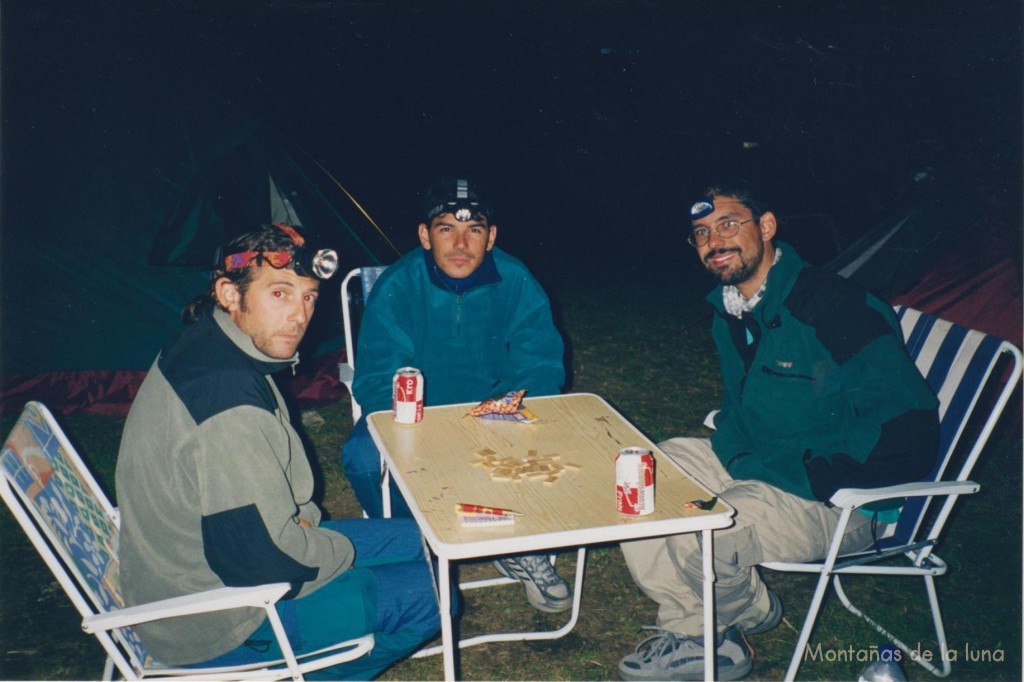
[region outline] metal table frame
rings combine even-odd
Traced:
[[[538,424],[511,424],[507,422],[467,424],[456,420],[475,404],[429,407],[424,411],[424,422],[414,425],[395,425],[388,410],[368,416],[369,430],[382,455],[385,516],[390,514],[390,478],[394,478],[422,532],[427,545],[438,561],[438,583],[442,646],[422,650],[418,655],[443,654],[445,680],[456,680],[456,658],[451,608],[451,562],[515,554],[540,553],[567,547],[578,548],[573,603],[568,623],[553,631],[482,634],[459,641],[459,649],[489,642],[555,639],[571,632],[579,618],[587,544],[617,542],[700,531],[703,546],[705,650],[715,651],[713,547],[713,530],[731,526],[734,509],[720,501],[708,512],[688,511],[671,513],[673,503],[680,510],[679,501],[658,499],[654,515],[625,519],[612,513],[610,522],[581,527],[553,520],[540,532],[511,530],[514,526],[451,532],[434,525],[447,517],[438,510],[445,509],[454,516],[454,501],[476,501],[449,499],[422,505],[416,500],[434,500],[424,491],[437,458],[470,456],[451,448],[430,458],[413,454],[427,448],[428,423],[445,420],[445,438],[457,443],[460,436],[452,427],[478,430],[473,434],[485,438],[497,430],[503,443],[509,443],[540,426],[559,423],[578,429],[590,418],[604,423],[601,428],[612,441],[604,442],[604,433],[593,432],[590,448],[607,456],[609,487],[603,492],[610,501],[614,476],[613,457],[618,448],[609,451],[609,445],[639,445],[651,448],[658,462],[656,493],[662,496],[665,486],[674,485],[688,494],[711,495],[706,488],[681,473],[659,449],[605,401],[594,394],[569,394],[530,399],[526,405],[538,416]],[[525,482],[516,493],[538,499],[556,489]],[[714,656],[705,656],[705,679],[714,679]],[[465,588],[508,581],[502,578],[461,586]],[[465,470],[476,469],[464,458]],[[686,479],[684,483],[671,478],[675,475]],[[455,475],[450,467],[443,475]]]

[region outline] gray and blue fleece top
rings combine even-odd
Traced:
[[[351,567],[355,553],[349,540],[335,532],[317,527],[322,514],[312,501],[314,478],[300,438],[289,422],[288,410],[269,375],[298,363],[297,357],[281,361],[265,356],[223,311],[218,309],[183,330],[158,356],[135,398],[125,426],[116,469],[117,495],[121,512],[120,556],[122,589],[128,606],[221,587],[286,582],[294,584],[292,596],[305,596]],[[151,623],[136,628],[153,657],[167,664],[184,664],[213,658],[240,645],[263,622],[262,610],[238,609]],[[299,518],[309,522],[310,527],[299,526]]]

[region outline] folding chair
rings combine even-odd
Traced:
[[[114,666],[125,679],[215,679],[222,680],[303,679],[303,674],[356,659],[368,653],[375,646],[373,633],[297,658],[273,604],[292,588],[287,582],[244,588],[223,588],[126,608],[121,595],[118,552],[119,515],[49,412],[40,402],[27,403],[0,453],[0,495],[82,617],[82,630],[95,636],[107,655],[103,679],[112,680]],[[162,619],[245,607],[265,610],[284,656],[283,660],[232,667],[202,668],[174,668],[154,660],[134,631],[133,625]]]
[[[807,563],[770,562],[761,565],[768,569],[790,572],[815,573],[820,576],[785,679],[794,680],[830,582],[843,605],[851,612],[860,617],[900,648],[908,660],[914,660],[938,677],[946,677],[951,671],[946,637],[933,578],[947,573],[947,565],[933,552],[958,496],[977,492],[981,487],[968,477],[1021,377],[1021,351],[1012,344],[907,307],[896,308],[909,354],[939,399],[940,443],[935,468],[925,481],[873,489],[841,489],[832,496],[831,503],[842,510],[830,548],[824,561]],[[840,575],[923,576],[940,653],[941,670],[921,656],[913,655],[909,646],[850,602],[841,585]],[[852,514],[868,503],[894,499],[905,499],[892,534],[880,540],[875,550],[840,556],[839,547]],[[966,440],[963,448],[956,448],[970,420],[974,441]],[[980,412],[972,422],[971,417],[984,393],[986,412]],[[892,565],[889,559],[903,556],[910,565]],[[941,506],[925,518],[932,500]],[[948,465],[960,469],[946,476]]]
[[[352,384],[354,379],[355,329],[353,314],[353,308],[358,304],[364,304],[372,288],[380,274],[385,270],[387,266],[368,266],[350,271],[343,280],[341,284],[341,303],[344,329],[345,347],[345,360],[339,364],[339,379],[346,387],[349,392],[352,406],[353,422],[359,421],[362,411],[352,392]],[[354,290],[353,283],[357,283],[361,286],[359,290]]]

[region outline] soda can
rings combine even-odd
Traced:
[[[406,424],[413,424],[422,421],[423,413],[424,379],[420,371],[412,367],[405,367],[397,370],[393,378],[393,395],[392,412],[396,422]]]
[[[628,447],[620,450],[615,460],[616,480],[616,504],[618,513],[630,516],[641,516],[651,514],[655,508],[655,470],[654,457],[650,450],[640,447]]]

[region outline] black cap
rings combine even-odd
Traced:
[[[489,203],[481,197],[474,182],[463,178],[442,178],[433,183],[425,194],[423,215],[427,224],[440,214],[452,213],[457,220],[464,221],[485,217],[489,222],[493,222],[493,213]]]

